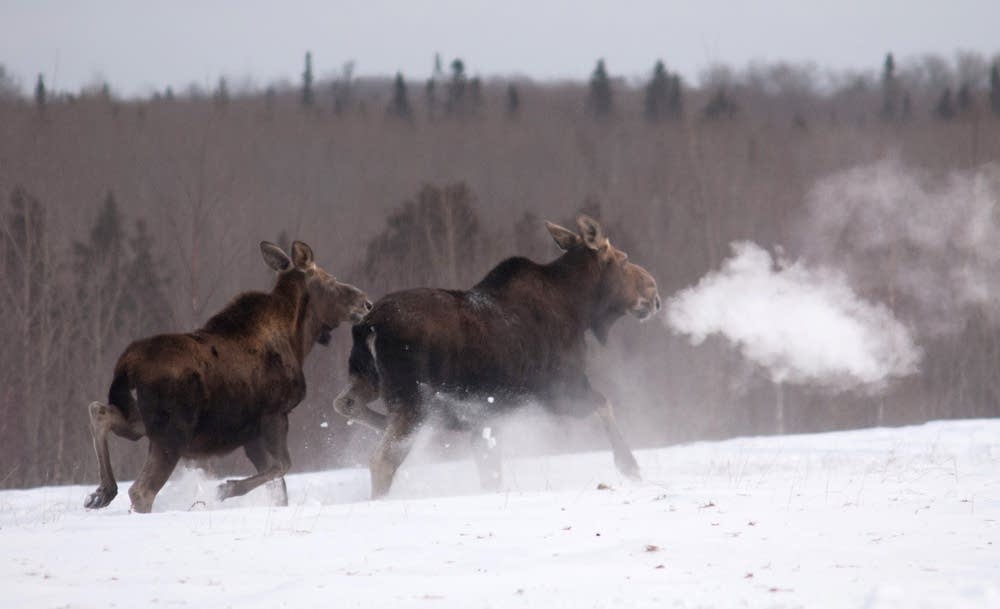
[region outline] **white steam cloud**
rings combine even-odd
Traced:
[[[994,323],[1000,321],[1000,200],[1000,164],[993,162],[975,169],[940,175],[917,169],[891,159],[841,172],[819,181],[807,196],[808,214],[796,233],[802,238],[801,251],[807,257],[844,270],[865,294],[874,293],[915,324],[923,335],[950,334],[961,330],[971,317],[983,313]]]
[[[861,386],[879,386],[890,378],[906,376],[916,371],[921,355],[907,328],[897,320],[886,306],[866,301],[854,293],[843,274],[822,268],[810,268],[800,261],[775,260],[766,250],[751,242],[732,243],[733,256],[723,262],[722,268],[703,277],[697,285],[680,292],[668,301],[666,321],[673,330],[690,336],[692,343],[699,344],[712,334],[721,335],[739,347],[744,356],[766,368],[775,382],[811,383],[839,389]]]

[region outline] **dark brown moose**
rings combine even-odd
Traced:
[[[272,500],[281,505],[287,505],[287,493],[283,477],[291,464],[287,445],[288,415],[305,396],[306,386],[302,366],[314,343],[328,344],[331,330],[343,321],[358,321],[372,306],[360,289],[338,282],[314,262],[312,249],[304,243],[295,241],[290,256],[273,243],[262,242],[260,246],[266,264],[279,274],[271,293],[250,292],[240,295],[199,330],[185,334],[159,335],[132,343],[118,359],[106,404],[91,402],[90,421],[100,472],[100,485],[85,501],[87,509],[107,506],[118,492],[109,459],[107,439],[108,431],[134,441],[146,435],[149,439],[148,454],[144,466],[129,491],[133,511],[150,512],[155,497],[181,457],[196,458],[228,453],[242,446],[258,473],[248,478],[223,482],[218,489],[219,499],[242,495],[269,481]]]
[[[546,226],[563,253],[556,261],[542,265],[520,257],[506,259],[469,291],[421,288],[392,293],[379,300],[363,320],[352,329],[353,345],[349,361],[350,383],[333,404],[338,413],[384,432],[370,463],[372,496],[377,498],[389,491],[395,472],[408,453],[415,430],[430,417],[455,430],[470,430],[481,481],[485,488],[497,488],[500,483],[500,459],[484,426],[495,416],[534,401],[553,412],[581,417],[597,412],[611,443],[617,468],[629,477],[638,477],[638,465],[619,431],[610,401],[591,387],[585,372],[585,331],[590,330],[603,344],[614,321],[629,312],[643,321],[661,309],[655,280],[645,269],[628,261],[625,253],[612,246],[595,219],[579,216],[579,233],[548,222]],[[380,396],[385,401],[386,416],[366,406]]]

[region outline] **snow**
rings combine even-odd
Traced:
[[[54,607],[388,607],[547,607],[841,607],[875,609],[1000,607],[1000,420],[934,422],[916,427],[728,440],[637,451],[645,481],[628,482],[614,471],[610,451],[507,459],[503,492],[482,494],[472,461],[404,465],[390,499],[368,502],[367,471],[352,469],[289,476],[289,508],[268,507],[265,489],[219,505],[210,500],[215,483],[192,471],[180,472],[163,490],[150,515],[128,514],[127,483],[109,508],[88,513],[81,507],[91,485],[0,491],[0,605],[15,608]]]

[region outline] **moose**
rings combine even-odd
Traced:
[[[240,496],[267,482],[272,500],[279,505],[288,505],[284,475],[290,466],[287,438],[289,413],[301,402],[307,389],[302,367],[314,344],[328,345],[332,329],[346,321],[358,322],[372,306],[363,291],[338,281],[315,263],[313,251],[306,243],[294,241],[290,256],[274,243],[263,242],[259,245],[266,265],[278,273],[271,293],[249,292],[238,296],[200,329],[189,333],[159,335],[133,342],[118,359],[108,394],[108,403],[94,402],[89,405],[90,424],[100,472],[100,485],[84,502],[90,510],[107,506],[118,492],[110,462],[107,438],[109,432],[134,441],[146,436],[149,440],[148,453],[140,473],[129,491],[133,511],[146,514],[181,457],[198,458],[228,453],[242,446],[257,473],[244,479],[228,480],[218,485],[218,499]]]
[[[547,230],[564,253],[550,264],[539,264],[518,256],[502,261],[469,291],[421,288],[387,294],[352,330],[348,386],[333,402],[337,413],[383,432],[370,464],[372,498],[387,494],[396,471],[409,452],[415,430],[429,419],[461,432],[472,431],[473,452],[483,488],[496,489],[501,483],[499,458],[494,439],[485,427],[490,419],[532,401],[552,412],[583,417],[596,412],[610,441],[617,469],[629,477],[639,478],[639,467],[617,424],[611,402],[590,386],[585,370],[587,329],[603,344],[613,323],[628,312],[645,321],[662,308],[655,281],[648,271],[629,261],[626,253],[612,246],[598,221],[583,214],[577,218],[578,232],[547,222]],[[387,415],[367,405],[381,396]]]

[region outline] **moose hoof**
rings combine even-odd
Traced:
[[[114,499],[117,494],[117,488],[98,488],[95,492],[91,493],[85,500],[85,509],[97,509],[105,507]]]
[[[635,458],[628,454],[627,458],[616,458],[615,461],[616,466],[620,473],[631,480],[641,481],[640,470]]]
[[[267,483],[266,487],[271,505],[277,507],[287,507],[288,505],[287,489],[283,478],[278,478]]]
[[[238,480],[228,480],[218,485],[216,496],[219,501],[223,501],[238,494]]]

